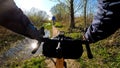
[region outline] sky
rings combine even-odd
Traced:
[[[46,11],[48,15],[52,16],[51,12],[50,14],[50,9],[57,3],[49,0],[14,0],[17,6],[23,10],[24,11],[29,11],[32,7],[33,9],[33,7],[38,9],[41,10]]]

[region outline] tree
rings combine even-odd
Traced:
[[[39,27],[44,23],[42,22],[46,22],[47,21],[49,16],[47,14],[45,11],[39,10],[35,8],[33,8],[28,12],[26,12],[27,16],[30,18],[34,25]]]
[[[86,20],[87,14],[86,12],[87,8],[87,4],[88,0],[83,0],[84,2],[84,17],[85,29],[87,26],[87,20],[86,22],[87,18]]]
[[[75,23],[74,18],[74,3],[73,5],[74,0],[70,0],[70,17],[71,21],[70,28],[74,28],[75,26],[74,21]]]
[[[65,4],[64,3],[61,3],[57,4],[50,9],[52,10],[50,10],[53,15],[56,16],[57,21],[62,21],[66,19],[67,18],[65,18],[68,13],[68,10]]]
[[[59,3],[63,3],[67,6],[70,17],[70,28],[74,28],[75,27],[75,23],[74,18],[75,12],[76,14],[78,10],[82,7],[82,3],[81,0],[51,0],[54,1],[58,1]]]
[[[94,13],[95,14],[97,6],[97,1],[95,0],[96,1],[90,0],[83,0],[84,4],[84,9],[83,7],[84,11],[83,9],[84,13],[84,18],[85,28],[89,26],[88,25],[92,22],[93,18]],[[95,5],[96,5],[96,6],[95,7]]]

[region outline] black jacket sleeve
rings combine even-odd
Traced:
[[[17,8],[10,9],[0,15],[0,25],[5,26],[3,27],[10,29],[8,30],[12,30],[12,31],[25,36],[33,39],[37,39],[39,35],[37,28],[36,29],[32,23],[28,18],[21,10],[22,9],[20,9],[16,7]]]
[[[115,32],[120,26],[120,0],[98,0],[99,4],[98,2],[98,10],[95,16],[94,17],[92,24],[89,26],[85,34],[86,39],[91,43],[93,43],[106,38]]]

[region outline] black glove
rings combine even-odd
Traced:
[[[45,27],[41,27],[40,30],[38,30],[39,35],[37,39],[38,41],[37,46],[32,52],[32,54],[35,54],[37,50],[38,50],[40,46],[44,35],[45,35],[44,28]]]

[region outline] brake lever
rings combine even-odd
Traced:
[[[89,59],[92,59],[93,58],[93,54],[92,53],[88,42],[86,41],[84,41],[84,43],[86,46],[87,54]]]

